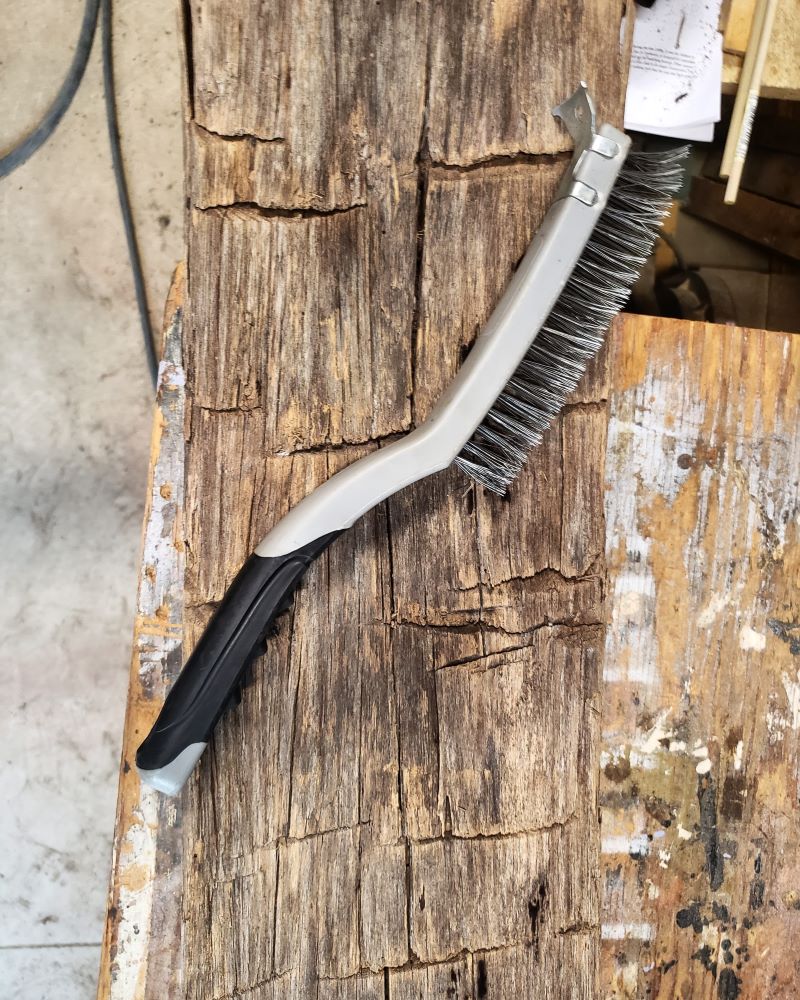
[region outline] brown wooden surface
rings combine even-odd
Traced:
[[[182,864],[181,805],[140,784],[133,762],[137,748],[157,716],[169,683],[177,676],[182,660],[183,590],[185,542],[183,524],[185,379],[181,354],[186,269],[181,265],[176,271],[165,312],[163,350],[151,441],[151,455],[144,518],[140,573],[134,627],[131,671],[123,741],[111,874],[97,1000],[139,1000],[180,996],[182,971]]]
[[[794,997],[800,977],[792,944],[798,934],[798,641],[800,552],[798,509],[800,340],[787,335],[625,316],[615,325],[610,346],[605,506],[609,580],[601,734],[592,712],[588,737],[599,743],[602,877],[599,929],[602,962],[599,988],[574,977],[591,971],[581,952],[598,945],[575,933],[561,934],[534,964],[527,945],[504,947],[471,962],[467,957],[393,972],[395,996],[434,996],[453,987],[452,973],[468,985],[461,996],[537,996],[546,981],[553,996],[658,997]],[[556,774],[551,753],[573,724],[564,717],[564,643],[541,645],[549,630],[536,632],[534,650],[547,669],[532,676],[526,649],[443,668],[431,676],[427,664],[453,659],[452,643],[470,641],[465,629],[428,629],[418,657],[420,628],[395,628],[406,684],[397,687],[396,718],[418,717],[404,751],[404,778],[426,805],[406,825],[421,833],[416,872],[431,880],[424,910],[458,900],[456,934],[480,935],[485,909],[463,904],[497,890],[474,877],[469,850],[483,841],[463,835],[494,816],[495,800],[516,826],[545,824],[579,797],[574,775]],[[114,868],[99,996],[104,1000],[133,1000],[183,996],[181,807],[140,786],[129,763],[163,696],[163,679],[178,669],[182,523],[172,503],[182,488],[182,376],[173,323],[166,341],[170,360],[157,420],[131,688],[121,779]],[[247,908],[255,897],[270,898],[275,852],[266,848],[226,858],[207,895],[212,967],[220,983],[266,963],[263,939],[274,940],[274,916]],[[361,872],[361,921],[380,929],[360,942],[365,962],[406,960],[405,845],[373,847]],[[341,828],[322,837],[284,840],[292,859],[281,905],[303,898],[299,872],[327,879],[331,859],[353,846]],[[439,841],[429,827],[436,800],[422,724],[443,735],[442,773],[461,833]],[[505,733],[502,746],[530,760],[530,785],[517,795],[507,757],[495,765],[498,796],[480,797],[491,770],[472,765],[495,725]],[[492,834],[503,862],[528,875],[539,870],[544,836]],[[448,948],[447,938],[418,919],[413,930],[426,949]],[[545,717],[517,698],[527,682],[555,709]],[[359,979],[355,995],[383,997],[380,973]],[[385,831],[391,792],[378,790],[370,801]],[[540,476],[557,476],[552,447],[534,456]],[[467,748],[454,740],[464,713],[470,713],[475,732]],[[535,490],[514,500],[524,523],[537,503]],[[247,721],[256,739],[265,725],[263,700]],[[431,717],[433,696],[450,707],[439,722]],[[205,865],[218,864],[217,845],[203,843]],[[477,676],[462,690],[460,677],[477,666]],[[515,913],[509,913],[503,930],[513,937]],[[440,869],[442,851],[461,851]],[[470,796],[455,797],[471,774]],[[282,952],[292,954],[299,943],[289,938]],[[511,597],[507,604],[517,615],[525,612]],[[256,917],[258,948],[248,930]],[[559,851],[575,849],[562,834]]]
[[[283,619],[240,709],[225,718],[184,801],[184,964],[187,997],[417,996],[439,982],[454,995],[512,996],[526,976],[545,997],[562,981],[587,998],[595,993],[598,911],[595,731],[602,645],[604,378],[600,369],[555,428],[509,499],[492,498],[451,472],[408,490],[363,519],[314,568],[290,615]],[[587,75],[604,117],[620,121],[619,6],[597,0],[576,12],[573,5],[461,4],[240,5],[192,3],[193,119],[189,127],[189,305],[184,341],[188,383],[186,475],[186,627],[189,646],[249,551],[285,510],[334,471],[424,418],[492,308],[553,197],[570,143],[549,113]]]
[[[273,640],[240,709],[226,717],[182,803],[184,858],[182,991],[189,997],[411,995],[433,976],[456,992],[514,995],[514,981],[550,969],[539,990],[563,980],[592,995],[597,963],[596,721],[602,633],[602,485],[604,386],[601,370],[547,438],[538,470],[527,473],[508,500],[487,497],[451,472],[418,486],[366,517],[321,560]],[[342,465],[423,418],[492,308],[553,196],[570,144],[549,112],[587,76],[604,117],[620,122],[619,6],[597,0],[577,13],[572,6],[379,4],[308,5],[191,3],[188,298],[183,357],[187,375],[184,617],[188,647],[250,548],[290,505]]]
[[[731,232],[751,240],[763,246],[796,259],[800,259],[800,208],[789,204],[746,191],[740,191],[735,205],[725,205],[723,199],[726,184],[696,175],[692,180],[689,199],[686,210]]]
[[[761,88],[761,97],[789,100],[800,100],[800,0],[781,0],[778,6]],[[724,32],[723,51],[723,92],[731,93],[735,92],[755,10],[756,0],[732,0]]]

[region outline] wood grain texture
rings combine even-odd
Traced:
[[[143,790],[127,764],[179,662],[182,621],[189,649],[250,548],[290,506],[339,468],[421,420],[491,310],[553,194],[567,143],[547,120],[548,106],[572,90],[576,58],[611,120],[620,118],[619,7],[605,0],[575,5],[292,4],[189,3],[187,160],[189,293],[183,340],[187,395],[175,360],[160,405],[143,573],[100,995],[103,1000],[185,997],[195,1000],[384,1000],[654,996],[781,997],[796,993],[797,874],[797,346],[781,336],[625,318],[615,327],[610,382],[604,358],[594,367],[506,499],[489,496],[448,472],[392,498],[329,548],[274,633],[238,708],[229,711],[178,806]],[[605,636],[605,550],[612,570],[611,627]],[[605,722],[599,725],[605,647]],[[598,776],[602,765],[602,829],[598,820]]]
[[[571,141],[551,117],[550,110],[564,100],[581,79],[587,82],[596,100],[601,121],[616,118],[624,101],[625,74],[619,30],[622,7],[603,2],[576,4],[552,3],[535,6],[520,0],[505,0],[487,5],[481,0],[464,0],[458,3],[441,3],[432,5],[429,57],[428,143],[433,160],[464,166],[495,157],[571,150]]]
[[[625,68],[619,37],[622,8],[610,0],[593,0],[580,6],[561,2],[537,6],[515,0],[434,4],[409,0],[332,4],[326,0],[309,0],[289,5],[248,0],[231,8],[229,0],[193,0],[188,4],[191,48],[189,95],[193,119],[188,132],[190,159],[189,181],[192,204],[201,208],[249,201],[263,207],[330,211],[364,203],[378,176],[388,174],[392,181],[414,173],[421,151],[440,162],[467,165],[493,158],[568,150],[570,141],[549,113],[583,79],[588,80],[604,119],[618,121],[624,98]]]
[[[761,97],[796,101],[800,98],[800,0],[783,0],[778,6],[761,88]],[[733,0],[724,34],[723,73],[723,92],[731,93],[735,92],[749,36],[755,8],[755,0]]]
[[[607,524],[611,601],[605,668],[601,797],[604,876],[602,980],[608,997],[794,997],[800,980],[796,943],[800,925],[798,839],[800,538],[800,341],[796,336],[638,318],[615,343],[610,362],[616,386],[609,420]]]
[[[597,727],[603,628],[603,475],[606,375],[599,363],[507,498],[492,498],[451,471],[411,488],[361,519],[315,566],[289,614],[281,619],[239,707],[225,716],[184,800],[184,994],[190,998],[493,996],[548,996],[568,982],[573,996],[593,997],[598,959]],[[623,89],[619,50],[621,8],[608,0],[583,5],[368,3],[237,4],[192,0],[188,138],[189,306],[184,347],[188,380],[186,474],[186,643],[190,647],[247,553],[290,506],[338,469],[423,420],[488,317],[554,195],[570,143],[549,112],[587,74],[604,115],[619,123]]]
[[[281,622],[240,708],[224,719],[188,799],[186,810],[186,963],[188,996],[232,995],[263,982],[302,997],[327,981],[362,983],[361,973],[445,962],[466,949],[476,952],[528,946],[530,963],[562,947],[558,939],[572,927],[596,927],[596,720],[602,628],[602,572],[592,559],[591,571],[574,581],[560,571],[584,564],[587,539],[602,542],[599,501],[583,512],[584,531],[561,531],[562,510],[574,510],[581,495],[600,497],[602,449],[582,466],[550,481],[529,471],[507,501],[483,496],[449,473],[406,493],[369,515],[333,546],[301,592],[291,616]],[[187,450],[187,643],[191,641],[249,546],[288,505],[373,444],[263,458],[264,410],[217,412],[194,408]],[[481,553],[492,551],[494,522],[503,527],[515,576],[492,581],[483,569]],[[574,460],[560,422],[543,447],[543,467],[560,469]],[[544,502],[514,536],[507,525],[518,488],[521,496],[541,496]],[[524,553],[535,548],[540,529],[555,541],[541,568],[527,570]],[[576,403],[564,419],[591,425],[602,408],[598,376],[595,405]],[[462,894],[472,884],[456,921],[453,908],[454,886]],[[219,512],[203,520],[206,496],[213,496]],[[594,968],[580,966],[575,979],[592,983]],[[581,963],[592,962],[595,951],[568,951]],[[248,945],[243,953],[239,928],[246,926]]]
[[[179,804],[159,804],[126,765],[140,736],[151,723],[159,690],[141,679],[175,671],[176,626],[154,628],[166,589],[172,614],[179,611],[173,526],[172,488],[180,490],[180,369],[175,368],[157,420],[136,647],[121,777],[115,856],[99,996],[119,1000],[196,995],[284,998],[304,995],[385,1000],[387,972],[391,997],[569,997],[794,997],[800,977],[795,955],[800,877],[797,868],[798,683],[798,382],[800,341],[785,335],[626,316],[612,330],[606,473],[607,542],[610,594],[604,670],[602,738],[594,702],[582,707],[573,692],[594,690],[595,654],[582,629],[553,624],[518,638],[496,628],[400,621],[389,596],[363,572],[389,574],[386,563],[362,555],[371,544],[388,561],[385,512],[344,556],[335,573],[356,572],[364,615],[388,614],[389,672],[355,655],[357,681],[333,658],[334,678],[308,671],[310,620],[299,634],[305,652],[289,666],[292,627],[282,622],[261,676],[218,736],[214,766],[190,817],[193,833],[181,849]],[[562,489],[561,448],[553,440],[588,405],[584,391],[541,451],[535,474],[509,505],[498,502],[491,535],[496,561],[477,574],[495,594],[522,565],[507,541],[515,503],[553,561],[562,550],[560,532],[536,519],[539,503]],[[328,460],[347,461],[350,449],[269,459],[255,508],[283,510],[290,498],[269,487],[287,461],[298,491],[325,475]],[[296,724],[280,729],[303,684],[302,700],[328,728],[320,740],[309,726],[294,750]],[[586,804],[593,796],[600,741],[602,839],[585,837]],[[574,873],[593,869],[602,848],[600,928],[596,902]],[[302,973],[312,947],[333,977],[310,985]],[[190,639],[209,611],[203,603],[186,612]],[[344,688],[358,703],[346,712],[332,690]],[[359,756],[364,777],[355,782],[346,763]],[[314,584],[318,604],[331,571],[328,566]],[[534,579],[553,580],[559,571],[534,566]],[[598,396],[598,371],[585,385]],[[178,891],[185,866],[186,902]]]

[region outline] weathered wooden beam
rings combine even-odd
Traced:
[[[724,200],[724,183],[697,176],[692,181],[687,209],[692,214],[763,246],[800,260],[800,207],[747,191],[740,191],[735,205],[725,205]]]
[[[512,996],[522,975],[545,997],[560,980],[593,995],[598,943],[596,744],[604,565],[602,478],[606,416],[603,366],[557,423],[508,499],[493,498],[452,472],[409,489],[370,514],[329,549],[278,629],[239,708],[226,717],[185,799],[185,972],[188,997],[410,995],[440,979],[458,994]],[[553,196],[570,144],[549,111],[587,77],[604,116],[619,123],[623,91],[619,49],[620,7],[607,0],[583,5],[374,3],[240,4],[191,3],[193,117],[189,125],[189,299],[184,341],[188,382],[186,476],[186,620],[189,646],[252,546],[286,509],[334,471],[423,419],[491,311]]]

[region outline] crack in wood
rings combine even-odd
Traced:
[[[566,166],[572,156],[572,150],[566,150],[554,153],[530,153],[522,150],[505,154],[499,154],[460,163],[429,159],[428,167],[432,176],[445,178],[449,175],[463,176],[478,171],[500,169],[517,166],[543,166],[557,164]]]
[[[455,659],[442,664],[438,664],[433,667],[433,672],[439,672],[446,669],[480,662],[487,659],[501,657],[510,653],[532,648],[530,643],[506,647],[488,654],[484,651],[478,654]]]
[[[522,631],[516,632],[510,631],[498,625],[477,621],[462,625],[451,625],[443,623],[396,618],[390,627],[407,627],[425,630],[436,630],[441,632],[459,634],[479,634],[482,630],[488,633],[495,633],[515,639],[532,636],[544,629],[558,629],[574,633],[605,627],[606,622],[602,620],[577,621],[573,618],[547,620]],[[500,650],[478,654],[477,659],[505,652],[503,648]],[[529,644],[522,643],[523,648]]]
[[[342,438],[337,441],[327,441],[264,453],[264,458],[288,458],[307,455],[330,455],[372,445],[390,444],[402,438],[410,429],[410,423],[395,430],[382,434],[359,438]],[[260,402],[240,403],[228,407],[213,406],[203,403],[194,403],[192,409],[212,416],[238,414],[246,415],[263,413],[265,408]]]
[[[597,934],[601,928],[599,923],[583,921],[579,921],[556,929],[556,934],[560,936],[578,935],[585,934]]]
[[[183,37],[183,44],[182,48],[184,61],[185,79],[185,95],[188,106],[188,116],[190,121],[194,121],[195,109],[195,96],[194,91],[195,83],[193,37],[193,28],[191,4],[191,0],[180,0],[179,8],[180,14],[180,25]]]
[[[547,898],[547,875],[540,875],[534,884],[528,902],[528,917],[531,923],[531,943],[538,952],[539,940],[539,933],[543,916],[544,905]]]
[[[279,219],[298,221],[344,215],[359,210],[367,209],[368,205],[366,199],[343,206],[336,206],[329,208],[297,207],[287,206],[266,206],[254,201],[234,201],[227,203],[208,205],[192,204],[193,210],[204,214],[219,213],[225,216],[237,216],[244,219],[253,218],[270,220]]]
[[[435,800],[438,806],[441,800],[442,782],[442,768],[440,730],[440,716],[438,686],[435,682],[429,685],[432,714],[432,736],[436,757],[435,769],[436,785]],[[447,817],[447,809],[443,817],[439,807],[439,821],[442,828],[446,833],[448,828]]]
[[[417,426],[416,401],[417,365],[418,345],[422,306],[422,287],[427,200],[428,194],[428,175],[424,158],[420,155],[417,167],[417,200],[416,231],[416,250],[414,276],[414,303],[411,321],[411,350],[410,397],[411,421],[413,426]]]
[[[286,837],[291,829],[293,788],[294,788],[293,774],[296,736],[297,732],[297,716],[299,697],[302,662],[302,657],[298,657],[297,674],[292,703],[292,716],[289,746],[288,780],[286,822]],[[292,603],[291,618],[289,632],[289,646],[286,661],[290,668],[293,662],[294,636],[295,632],[296,604]],[[276,900],[277,898],[277,882],[278,874],[276,871]]]
[[[478,566],[478,595],[479,603],[478,618],[480,626],[480,637],[482,654],[486,655],[486,636],[484,616],[485,606],[485,596],[484,583],[487,573],[480,542],[481,536],[481,523],[480,512],[481,504],[473,500],[472,507],[472,515],[475,527],[475,556]],[[473,484],[473,499],[477,490],[477,484]]]
[[[395,712],[396,749],[397,757],[397,795],[401,834],[405,835],[407,826],[403,788],[402,747],[402,738],[399,714],[399,704],[397,680],[397,674],[393,650],[390,659],[390,666]],[[381,506],[384,512],[386,528],[388,570],[389,584],[389,621],[394,622],[395,609],[394,568],[391,507],[386,500]]]
[[[533,834],[545,834],[557,831],[563,831],[577,822],[577,811],[574,810],[562,820],[555,820],[550,823],[516,830],[487,833],[482,832],[457,834],[450,832],[443,836],[415,838],[410,841],[412,847],[446,843],[473,843],[511,841],[529,837]]]
[[[241,414],[259,413],[263,410],[263,406],[257,402],[250,404],[238,404],[225,407],[216,407],[201,403],[194,402],[191,409],[212,415]]]
[[[411,428],[403,427],[395,431],[380,435],[374,435],[369,437],[357,439],[343,439],[337,442],[326,442],[315,445],[299,446],[295,448],[275,452],[275,457],[290,457],[298,455],[310,455],[322,453],[333,454],[353,448],[361,448],[371,445],[389,444],[400,439]]]
[[[422,112],[420,122],[420,130],[415,161],[417,178],[416,201],[416,250],[414,266],[414,296],[411,316],[410,373],[410,393],[409,397],[412,425],[416,426],[416,406],[417,360],[419,341],[419,328],[422,306],[422,281],[424,257],[424,246],[428,190],[428,121],[430,102],[432,38],[429,32],[427,39],[426,48],[425,73],[423,87]]]
[[[275,875],[274,890],[271,957],[271,973],[275,974],[277,960],[278,918],[278,909],[280,878],[280,851],[275,849]],[[290,814],[287,808],[287,817]]]
[[[562,408],[560,412],[561,416],[572,413],[599,414],[605,416],[607,412],[607,407],[609,400],[607,395],[600,395],[598,398],[589,400],[582,400],[571,402],[567,402]]]
[[[475,989],[477,1000],[484,1000],[488,995],[488,976],[486,960],[482,958],[477,961],[475,968]]]
[[[195,118],[192,119],[192,125],[197,131],[204,135],[223,142],[232,143],[245,142],[271,144],[281,144],[286,142],[286,136],[264,136],[249,132],[233,133],[231,134],[218,132],[203,124]]]
[[[413,871],[411,859],[411,842],[407,835],[403,838],[405,847],[405,888],[406,922],[407,950],[410,960],[414,960],[419,961],[412,944],[413,912]]]
[[[529,946],[530,942],[520,940],[501,945],[473,950],[463,949],[442,959],[421,961],[418,957],[413,957],[401,964],[388,966],[378,971],[363,966],[354,974],[343,977],[317,976],[320,982],[343,984],[357,981],[368,978],[385,981],[395,976],[414,971],[434,971],[448,968],[460,962],[469,965],[477,955],[484,956],[497,956],[518,951],[520,947]],[[286,979],[294,969],[245,988],[250,991],[270,983]],[[241,993],[237,992],[214,1000],[238,1000]]]
[[[542,592],[560,589],[558,584],[573,585],[587,582],[600,582],[603,578],[597,574],[590,571],[576,575],[569,575],[551,567],[549,567],[530,574],[518,573],[486,581],[492,589],[512,582],[523,582],[537,586],[532,587],[531,592]]]

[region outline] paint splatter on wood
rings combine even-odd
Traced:
[[[795,997],[800,974],[797,951],[800,917],[793,903],[800,888],[798,785],[798,663],[790,640],[800,618],[800,339],[787,335],[629,317],[624,337],[615,338],[610,366],[618,391],[612,394],[607,461],[607,548],[612,599],[606,647],[601,792],[603,841],[629,848],[605,852],[603,926],[653,929],[648,936],[632,932],[605,938],[601,976],[608,997]]]

